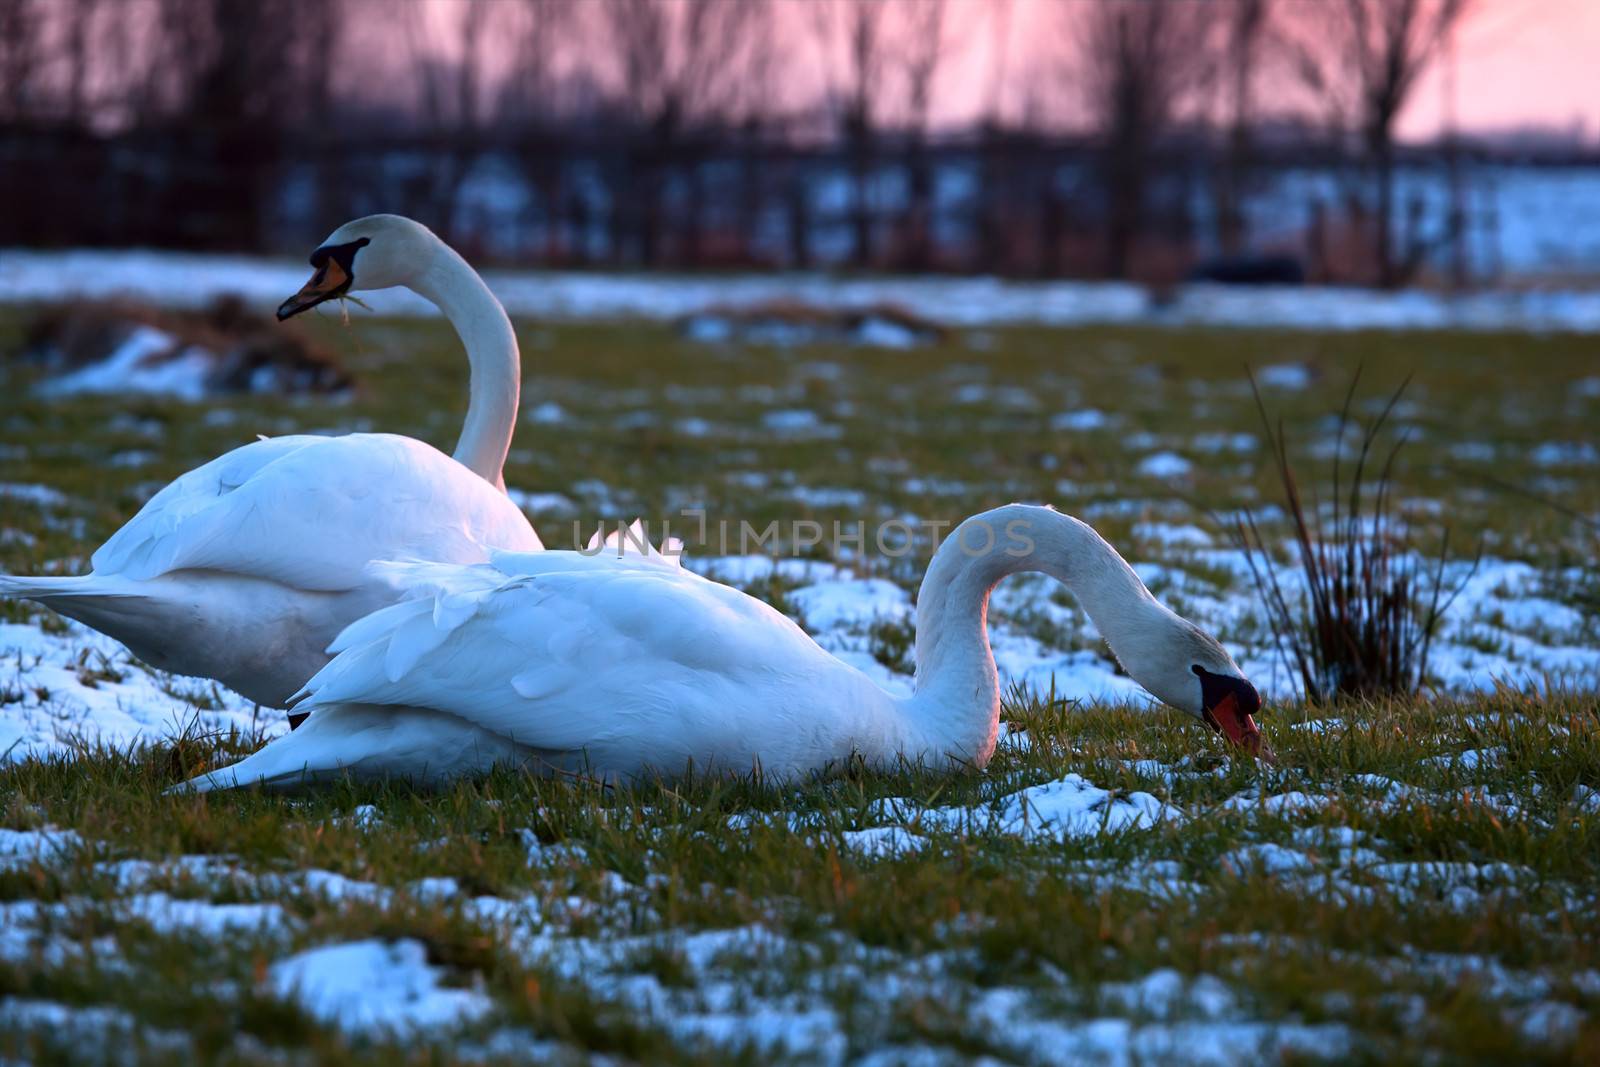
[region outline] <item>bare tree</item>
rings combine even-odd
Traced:
[[[564,102],[559,98],[558,63],[574,40],[578,13],[574,0],[521,0],[521,23],[512,37],[516,56],[501,95],[501,115],[514,138],[523,171],[539,200],[545,257],[568,259],[576,246],[582,248],[582,233],[575,242],[564,240],[563,221],[567,213],[569,194],[563,154],[557,143]]]
[[[840,0],[812,5],[813,27],[825,61],[827,101],[842,139],[852,179],[850,218],[853,264],[865,268],[872,259],[872,209],[870,191],[876,146],[878,115],[875,105],[882,102],[888,65],[887,16],[893,6],[872,0]]]
[[[1001,110],[1010,67],[1013,0],[994,0],[989,9],[990,67],[980,128],[979,158],[980,162],[977,213],[977,267],[991,272],[999,268],[1006,256],[1005,221],[1011,207],[1007,193],[1014,176],[1006,160],[1006,139],[1002,130]],[[1058,234],[1049,236],[1052,249],[1059,246]]]
[[[923,0],[919,3],[902,4],[900,10],[904,17],[900,50],[906,85],[908,152],[908,186],[906,240],[903,265],[910,270],[926,270],[931,266],[932,254],[931,234],[934,191],[934,173],[928,147],[928,128],[933,89],[940,66],[952,50],[946,31],[946,0]]]
[[[431,9],[424,4],[400,4],[402,25],[411,60],[411,73],[418,86],[420,111],[431,147],[431,173],[424,189],[420,189],[420,214],[459,241],[463,236],[456,232],[460,192],[479,155],[489,119],[488,58],[501,8],[490,0],[462,0],[443,9],[453,20],[446,30],[454,40],[444,54],[432,52],[427,43],[438,30],[426,22]]]
[[[1395,241],[1395,125],[1419,79],[1473,5],[1473,0],[1343,0],[1297,9],[1300,69],[1306,83],[1329,103],[1336,123],[1355,127],[1374,189],[1376,280],[1384,288],[1402,285],[1415,271],[1425,250],[1414,231],[1402,250]]]
[[[36,97],[40,91],[40,77],[45,61],[44,38],[45,9],[40,0],[0,0],[0,121],[19,124],[28,119],[35,118]]]
[[[1090,5],[1061,5],[1077,44],[1067,76],[1077,82],[1101,142],[1102,182],[1107,200],[1105,272],[1113,277],[1127,277],[1134,245],[1143,229],[1153,150],[1176,116],[1180,103],[1206,76],[1212,60],[1208,47],[1211,13],[1206,5],[1120,0],[1102,0]]]
[[[648,266],[662,257],[666,225],[665,195],[668,176],[676,169],[684,176],[689,201],[682,226],[685,258],[694,263],[700,258],[706,206],[702,160],[690,143],[697,132],[728,123],[738,111],[767,12],[767,6],[754,0],[615,0],[596,7],[607,43],[617,51],[623,104],[635,140],[629,163],[628,197],[639,215],[631,229],[637,236],[639,257]]]
[[[150,101],[155,105],[145,122],[166,133],[168,162],[167,211],[174,241],[202,247],[252,247],[262,243],[283,160],[286,135],[303,124],[322,121],[305,93],[317,80],[314,45],[319,35],[333,34],[332,21],[340,5],[320,0],[280,0],[269,6],[253,0],[158,0],[150,27]]]
[[[1228,7],[1223,25],[1222,62],[1221,70],[1226,81],[1225,149],[1216,187],[1216,208],[1219,245],[1225,254],[1236,254],[1242,249],[1245,233],[1244,205],[1252,162],[1255,118],[1255,89],[1271,23],[1271,0],[1228,0]]]

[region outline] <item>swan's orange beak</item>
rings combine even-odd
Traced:
[[[1208,725],[1220,733],[1232,744],[1247,751],[1253,756],[1269,764],[1276,764],[1277,760],[1270,746],[1266,744],[1250,712],[1245,710],[1235,693],[1230,693],[1213,707],[1205,710],[1203,716]]]
[[[1236,694],[1230,693],[1216,705],[1203,712],[1205,720],[1211,727],[1221,733],[1233,744],[1246,749],[1253,754],[1259,751],[1262,743],[1259,729],[1252,716],[1241,707]]]
[[[277,311],[277,320],[282,321],[330,299],[341,295],[348,290],[353,278],[334,256],[327,256],[318,266],[314,275],[296,294],[281,304]]]

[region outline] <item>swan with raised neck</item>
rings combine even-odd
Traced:
[[[519,410],[520,356],[515,333],[502,305],[466,261],[426,226],[403,216],[377,213],[340,225],[309,257],[317,271],[309,282],[277,309],[280,321],[350,292],[406,287],[435,304],[455,329],[466,350],[470,371],[468,410],[453,458],[492,484],[504,489],[503,470]]]
[[[390,433],[300,434],[254,440],[189,471],[159,491],[91,556],[91,573],[71,577],[0,575],[0,596],[30,598],[124,643],[144,662],[173,673],[211,678],[258,703],[279,707],[329,660],[327,646],[348,624],[397,599],[395,590],[367,572],[372,561],[401,557],[464,564],[484,562],[493,548],[535,552],[543,547],[527,518],[502,490],[501,475],[517,410],[519,370],[516,341],[502,309],[470,268],[423,226],[397,216],[372,216],[339,227],[311,256],[316,274],[278,313],[282,319],[352,290],[407,285],[437,303],[462,335],[471,363],[471,404],[454,459],[419,440]]]

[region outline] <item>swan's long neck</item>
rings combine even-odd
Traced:
[[[1141,648],[1164,633],[1176,618],[1154,599],[1124,559],[1086,523],[1041,506],[1009,505],[969,518],[954,530],[936,552],[920,589],[917,612],[915,693],[904,705],[909,727],[921,734],[925,747],[983,764],[993,751],[998,728],[999,682],[985,626],[990,592],[1003,577],[1022,571],[1045,572],[1067,585],[1121,661],[1142,660]]]
[[[492,484],[503,489],[502,471],[510,446],[519,406],[520,356],[515,335],[506,312],[482,280],[455,251],[439,242],[431,261],[411,287],[438,306],[457,331],[465,348],[470,365],[469,404],[454,458]]]

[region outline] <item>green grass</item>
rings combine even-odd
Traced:
[[[84,846],[0,869],[0,996],[123,1010],[142,1027],[97,1047],[76,1031],[0,1021],[0,1055],[37,1061],[446,1062],[473,1046],[490,1062],[518,1059],[496,1036],[554,1058],[609,1054],[640,1062],[783,1062],[768,1049],[697,1041],[630,1000],[618,975],[650,976],[669,1002],[833,1011],[847,1059],[887,1047],[1047,1063],[1061,1048],[986,1015],[1013,989],[1033,1022],[1126,1018],[1152,1027],[1205,1022],[1200,1004],[1181,1000],[1167,1016],[1124,1003],[1116,988],[1162,969],[1220,980],[1234,998],[1225,1020],[1348,1028],[1353,1062],[1593,1062],[1600,1054],[1600,813],[1578,807],[1579,787],[1600,788],[1600,720],[1592,691],[1530,697],[1506,688],[1477,697],[1269,710],[1262,720],[1279,768],[1231,760],[1202,726],[1177,714],[1076,706],[1036,694],[1012,694],[1003,713],[1030,746],[1005,745],[985,772],[852,773],[804,788],[711,781],[618,790],[499,774],[434,793],[345,785],[307,796],[166,797],[163,788],[252,747],[251,738],[192,738],[124,754],[97,749],[0,768],[0,827],[75,829]],[[928,351],[722,349],[685,344],[657,325],[557,326],[522,323],[526,404],[559,403],[565,421],[520,425],[506,481],[522,490],[567,493],[586,519],[670,514],[689,504],[735,519],[855,518],[855,508],[797,505],[788,488],[860,490],[869,515],[958,519],[982,507],[1027,498],[1089,515],[1108,539],[1183,568],[1192,581],[1162,594],[1175,602],[1227,588],[1230,575],[1133,535],[1140,521],[1189,522],[1274,498],[1271,466],[1260,453],[1201,450],[1199,436],[1257,430],[1243,366],[1305,361],[1323,377],[1314,389],[1268,395],[1303,445],[1361,362],[1376,395],[1414,370],[1407,421],[1419,434],[1396,478],[1404,498],[1436,501],[1460,532],[1485,535],[1489,553],[1540,567],[1548,594],[1596,625],[1592,528],[1474,479],[1471,467],[1588,515],[1600,512],[1593,471],[1534,465],[1527,454],[1541,443],[1591,440],[1600,401],[1577,386],[1596,373],[1585,338],[1458,335],[1325,335],[1108,329],[995,331],[986,351],[953,341]],[[128,397],[41,403],[13,372],[0,405],[0,483],[50,484],[71,498],[60,508],[6,501],[0,570],[74,569],[159,484],[258,433],[361,427],[413,434],[449,450],[464,406],[465,365],[442,323],[368,320],[345,332],[330,315],[315,325],[365,385],[350,403],[243,399],[192,406]],[[300,950],[367,937],[417,939],[451,982],[486,994],[492,1014],[443,1034],[350,1039],[264,988],[270,964]],[[989,802],[1072,772],[1120,796],[1153,792],[1185,817],[1127,833],[1035,841],[980,821],[957,833],[916,812]],[[279,905],[282,920],[265,930],[209,938],[141,918],[129,895],[157,892],[188,900]],[[872,858],[849,846],[846,833],[882,824],[891,797],[925,843],[919,852]],[[1512,864],[1513,873],[1404,890],[1380,864]],[[749,927],[776,935],[769,947],[701,959],[677,935]],[[790,440],[762,424],[765,411],[814,409],[838,435]],[[392,889],[388,897],[329,899],[298,880],[309,869]],[[1186,454],[1196,469],[1175,486],[1141,477],[1134,465],[1156,448]],[[1304,855],[1305,871],[1273,873],[1237,860],[1239,848],[1267,843]],[[1058,617],[1018,617],[1018,629],[1059,650],[1091,646]],[[1521,1027],[1529,1007],[1565,1004],[1576,1026],[1537,1043]],[[1052,432],[1052,415],[1094,408],[1122,420],[1114,429]],[[1227,806],[1248,791],[1318,797],[1304,812]],[[910,633],[882,624],[869,636],[872,655],[903,667]],[[572,963],[584,939],[629,948],[614,964]],[[153,860],[146,885],[119,886],[110,863]],[[572,544],[571,520],[545,514],[538,527],[552,548]],[[425,877],[454,877],[460,893],[433,901],[410,888]],[[174,694],[200,708],[217,699],[206,683],[174,680]],[[88,657],[80,670],[90,680],[141,666]],[[914,587],[924,559],[886,564],[883,574]],[[1496,753],[1477,768],[1430,759],[1470,750]],[[28,606],[3,603],[0,620],[53,621]],[[19,315],[0,312],[0,352],[20,335]],[[133,448],[156,454],[148,465],[115,466],[111,458]],[[1468,443],[1493,445],[1493,463],[1460,459]],[[170,862],[182,855],[217,859],[199,874]],[[789,589],[777,580],[754,591],[782,605]],[[1374,774],[1413,788],[1387,801]],[[1185,1059],[1182,1039],[1143,1058]],[[1307,717],[1339,719],[1336,728],[1295,729]],[[43,935],[13,951],[9,928]],[[47,912],[9,926],[30,900]]]
[[[1470,702],[1344,709],[1346,728],[1322,733],[1293,729],[1284,714],[1266,727],[1282,763],[1276,772],[1226,759],[1203,729],[1176,716],[1105,708],[1089,715],[1038,702],[1007,705],[1007,717],[1034,740],[1027,752],[1007,745],[985,774],[857,774],[792,792],[750,783],[705,782],[615,790],[501,774],[428,795],[392,787],[341,787],[298,799],[247,793],[194,799],[162,796],[161,789],[215,757],[206,745],[28,763],[4,772],[6,825],[76,827],[88,844],[53,861],[26,864],[0,878],[0,899],[64,902],[66,914],[40,928],[82,947],[112,936],[114,958],[25,959],[0,965],[0,993],[80,1004],[116,1004],[154,1027],[181,1031],[208,1053],[229,1048],[230,1033],[355,1063],[416,1047],[351,1047],[313,1020],[257,991],[263,964],[299,948],[371,936],[416,938],[463,982],[480,982],[498,1009],[466,1037],[514,1024],[589,1051],[719,1062],[518,948],[532,933],[509,934],[463,911],[462,900],[484,896],[537,905],[545,928],[563,937],[639,937],[756,925],[822,952],[745,964],[750,990],[798,991],[835,956],[885,952],[898,961],[949,959],[947,997],[1004,987],[1030,991],[1045,1016],[1095,1015],[1101,983],[1133,980],[1158,968],[1222,977],[1251,1019],[1346,1023],[1363,1035],[1356,1059],[1581,1060],[1600,1034],[1588,1021],[1575,1044],[1537,1050],[1504,1017],[1520,999],[1416,964],[1416,959],[1481,957],[1546,985],[1543,996],[1594,1013],[1600,930],[1592,889],[1600,877],[1600,824],[1573,806],[1574,787],[1600,779],[1600,727],[1591,697],[1535,701],[1505,693]],[[1188,818],[1143,832],[1033,843],[982,825],[962,834],[916,824],[929,840],[922,853],[874,861],[852,852],[839,835],[869,824],[878,798],[973,806],[1071,771],[1116,791],[1148,790],[1171,799]],[[283,930],[216,941],[160,930],[121,911],[108,860],[226,857],[232,873],[213,878],[158,872],[147,888],[221,903],[262,900],[280,904],[289,918]],[[1407,901],[1370,870],[1373,861],[1516,864],[1517,876],[1463,909],[1438,900],[1425,887]],[[943,1009],[918,1023],[916,1005],[897,1004],[911,1019],[845,1015],[861,1050],[914,1033],[959,1047],[983,1036]],[[1240,845],[1264,842],[1296,847],[1343,885],[1312,888],[1220,861]],[[397,890],[390,901],[332,903],[271,875],[321,869]],[[1272,795],[1298,789],[1327,797],[1319,810],[1285,816],[1221,806],[1252,787]],[[630,967],[674,988],[697,980],[667,940],[640,948]],[[1341,869],[1337,847],[1306,846],[1307,830],[1352,828],[1378,857]],[[1190,888],[1175,900],[1115,886],[1159,860]],[[1504,749],[1503,762],[1487,775],[1426,762],[1463,747]],[[423,877],[456,877],[464,894],[442,905],[416,899],[405,888]],[[1407,802],[1380,804],[1355,775],[1376,773],[1417,787]],[[833,993],[845,1005],[871,995],[872,977],[890,969],[875,959]],[[1183,764],[1204,768],[1168,783],[1127,766],[1134,759]],[[1420,1004],[1426,1025],[1400,1024],[1396,1004]],[[528,837],[563,849],[529,860]],[[348,818],[363,803],[377,808],[376,824]],[[806,830],[788,828],[792,812],[804,813]],[[730,816],[758,814],[730,831]]]

